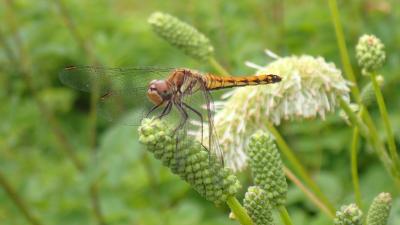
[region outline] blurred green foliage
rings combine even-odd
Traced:
[[[58,79],[58,72],[67,65],[83,65],[96,63],[108,66],[181,66],[212,72],[211,67],[186,56],[163,41],[152,32],[146,20],[152,12],[161,10],[171,14],[193,25],[209,37],[216,50],[216,57],[232,74],[249,74],[253,70],[244,66],[246,60],[262,65],[267,63],[263,50],[267,48],[280,55],[302,54],[319,55],[341,66],[327,1],[267,1],[259,0],[237,1],[170,1],[108,0],[90,1],[8,0],[0,2],[0,171],[40,224],[98,224],[102,219],[108,224],[235,224],[228,218],[229,210],[223,206],[217,208],[194,192],[188,185],[173,175],[157,161],[149,157],[138,143],[136,127],[110,124],[100,120],[94,130],[90,116],[90,97],[61,85]],[[351,131],[336,114],[323,121],[301,121],[287,122],[279,128],[301,159],[316,178],[322,189],[337,206],[355,201],[350,180],[350,165],[349,154]],[[400,80],[400,53],[398,49],[400,41],[400,3],[396,0],[351,0],[338,3],[349,49],[355,68],[354,48],[359,36],[370,32],[381,38],[386,47],[387,60],[381,72],[385,78],[383,89],[396,138],[400,141],[400,91],[398,87]],[[394,225],[400,221],[400,201],[391,181],[374,154],[363,141],[360,147],[360,172],[363,201],[366,206],[380,192],[392,192],[395,198],[389,224]],[[288,208],[295,224],[331,224],[330,220],[313,205],[296,186],[289,184]],[[4,189],[0,188],[0,224],[28,224]],[[78,171],[64,150],[71,149],[85,169]],[[370,105],[379,129],[383,131],[376,105]],[[102,215],[93,210],[92,200],[99,201]],[[249,184],[248,173],[242,173],[241,177],[245,187]],[[357,71],[360,82],[364,85],[368,80]],[[95,130],[98,135],[93,148],[91,142]]]

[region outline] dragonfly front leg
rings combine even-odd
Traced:
[[[165,102],[161,102],[160,104],[153,106],[150,110],[146,115],[146,117],[149,117],[149,115],[163,104]]]
[[[204,133],[203,126],[204,125],[203,122],[203,117],[200,112],[199,112],[195,109],[189,105],[183,102],[183,106],[186,108],[187,108],[197,115],[199,116],[201,125],[201,145],[206,149],[208,149],[204,146],[203,141],[203,137]]]
[[[179,129],[183,128],[188,118],[188,115],[186,111],[183,107],[183,105],[180,101],[180,103],[176,103],[176,101],[174,104],[181,115],[182,118],[181,119],[178,126],[175,128],[174,133],[175,134]]]
[[[172,103],[170,100],[167,105],[163,110],[162,113],[157,117],[160,119],[162,119],[165,115],[169,114],[170,110],[171,112],[172,107]]]

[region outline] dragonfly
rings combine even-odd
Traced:
[[[140,125],[140,121],[145,117],[155,116],[163,120],[175,110],[175,125],[174,132],[180,132],[186,135],[189,118],[198,120],[201,125],[201,141],[202,145],[208,152],[213,153],[221,158],[223,153],[219,148],[217,136],[215,130],[213,117],[215,110],[213,99],[211,93],[217,90],[238,87],[270,84],[280,82],[282,77],[272,74],[263,74],[244,76],[220,76],[210,73],[203,73],[193,69],[181,68],[140,67],[124,68],[112,68],[93,66],[71,66],[65,68],[60,74],[60,79],[63,84],[78,90],[92,93],[98,97],[98,107],[100,115],[110,120],[119,118],[131,108],[144,108],[143,112],[129,125]],[[207,131],[204,130],[203,125],[206,123]],[[208,140],[203,140],[204,135]]]

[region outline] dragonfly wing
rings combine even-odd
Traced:
[[[186,109],[190,116],[189,116],[192,121],[193,126],[191,126],[191,130],[196,130],[190,133],[196,134],[197,138],[205,147],[208,151],[219,159],[223,164],[223,154],[221,149],[219,143],[218,137],[215,131],[214,122],[214,117],[215,111],[214,102],[212,96],[210,92],[201,86],[193,88],[197,91],[184,97],[184,102],[187,104]]]
[[[77,90],[91,93],[97,100],[98,111],[101,116],[108,120],[113,120],[121,118],[127,111],[137,108],[141,109],[137,121],[132,121],[132,125],[139,125],[140,121],[149,109],[153,106],[148,100],[146,96],[148,83],[152,80],[157,79],[164,79],[174,69],[170,68],[142,67],[124,68],[112,68],[89,66],[74,66],[66,68],[60,72],[59,77],[62,83]]]

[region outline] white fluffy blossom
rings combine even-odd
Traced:
[[[222,109],[216,113],[214,120],[217,136],[218,134],[220,144],[224,152],[224,157],[228,166],[236,170],[244,169],[246,162],[246,155],[244,149],[247,144],[247,139],[256,129],[265,128],[266,119],[278,126],[283,121],[288,120],[319,117],[324,119],[326,114],[333,111],[338,104],[337,98],[341,97],[349,102],[349,82],[344,79],[340,70],[332,63],[326,62],[324,58],[303,55],[279,58],[265,66],[250,65],[257,69],[257,74],[275,74],[281,76],[283,80],[279,83],[266,85],[244,87],[234,89],[225,95]]]

